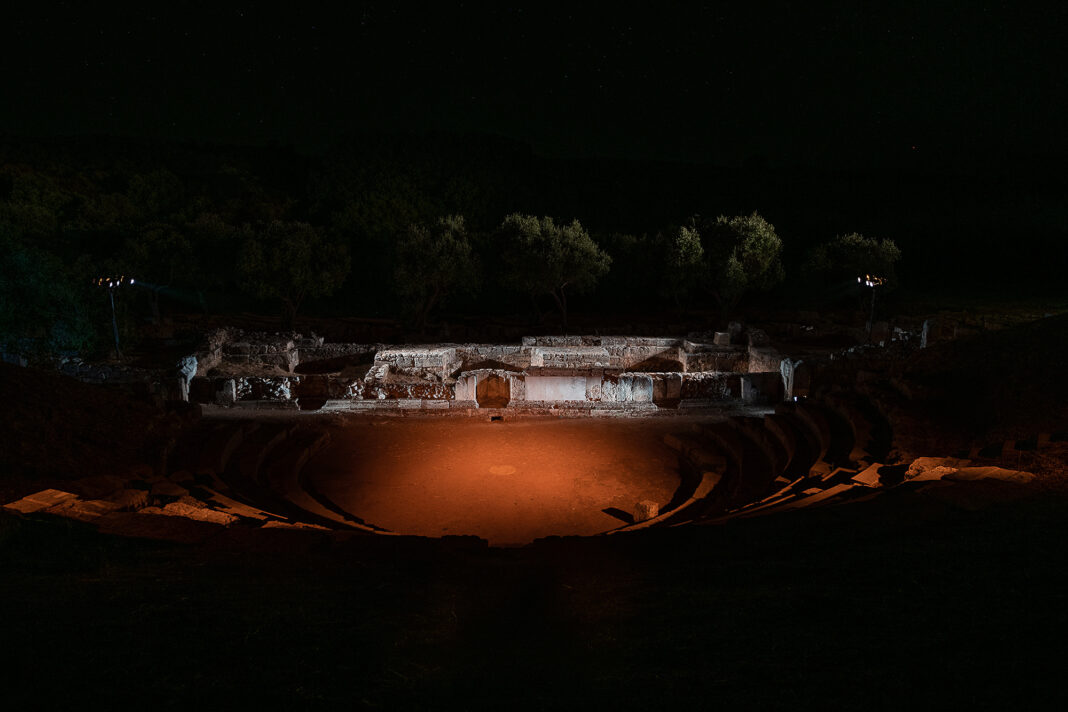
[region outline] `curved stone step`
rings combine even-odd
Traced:
[[[821,445],[821,460],[833,466],[847,466],[852,463],[850,456],[854,446],[854,438],[853,431],[848,421],[831,407],[825,404],[808,400],[796,404],[796,412],[819,434]]]
[[[609,531],[604,534],[616,534],[621,532],[641,530],[655,526],[674,525],[691,521],[693,517],[699,516],[711,501],[711,495],[723,480],[723,473],[718,471],[706,469],[702,470],[690,496],[681,501],[670,509],[661,513],[656,517],[632,524],[628,524]]]
[[[736,475],[725,482],[725,506],[736,506],[762,496],[767,490],[778,473],[773,471],[771,462],[757,443],[737,428],[727,423],[698,425],[698,432],[713,443],[719,449],[730,456],[737,465]]]
[[[875,427],[869,418],[856,406],[843,397],[829,397],[822,401],[847,422],[851,430],[853,438],[853,446],[848,456],[849,460],[855,463],[862,463],[867,464],[875,460],[876,440]]]
[[[821,446],[817,435],[808,423],[803,420],[795,411],[785,409],[781,412],[766,416],[769,423],[769,429],[774,433],[781,431],[784,439],[792,436],[794,441],[794,454],[782,475],[791,478],[808,476],[810,470],[820,459]]]
[[[750,438],[762,451],[770,463],[772,472],[777,476],[784,472],[789,462],[789,456],[784,446],[777,436],[768,430],[762,418],[737,416],[730,419],[728,423],[740,430],[745,436]]]

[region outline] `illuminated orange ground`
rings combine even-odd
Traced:
[[[304,472],[310,484],[339,507],[373,525],[399,533],[432,536],[471,534],[487,539],[493,545],[521,545],[548,535],[592,535],[621,525],[625,522],[601,511],[609,507],[631,512],[636,501],[647,499],[666,506],[679,484],[676,455],[663,444],[663,434],[681,429],[675,419],[614,420],[528,419],[498,422],[440,417],[352,422],[334,431],[331,445],[307,463]]]

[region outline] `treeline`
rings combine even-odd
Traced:
[[[286,150],[131,143],[126,141],[8,142],[0,144],[0,333],[6,343],[26,336],[62,349],[91,349],[105,301],[90,280],[105,273],[127,273],[146,285],[124,297],[125,308],[154,319],[165,309],[220,311],[251,308],[275,310],[289,320],[302,309],[324,314],[404,317],[419,327],[433,321],[443,308],[482,314],[528,312],[536,319],[553,310],[563,322],[580,294],[583,306],[601,309],[711,309],[724,315],[748,295],[780,285],[783,279],[808,280],[814,290],[842,284],[858,269],[889,271],[902,253],[922,258],[909,264],[909,274],[921,272],[932,247],[909,228],[921,221],[900,203],[912,187],[899,186],[893,199],[833,180],[814,187],[781,175],[740,173],[684,164],[548,160],[515,143],[476,137],[374,137],[358,139],[322,158],[311,159]],[[821,191],[831,195],[807,205],[787,188],[807,197]],[[882,201],[866,220],[854,211]],[[850,232],[856,229],[890,239],[873,240]],[[903,215],[896,223],[886,218],[894,210]]]

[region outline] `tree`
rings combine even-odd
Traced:
[[[251,233],[244,243],[238,262],[239,283],[246,292],[261,299],[278,299],[282,304],[284,325],[291,329],[297,313],[306,298],[329,295],[339,288],[349,273],[350,261],[347,248],[339,242],[325,239],[312,225],[301,222],[271,221],[264,229]]]
[[[784,279],[784,270],[781,262],[782,242],[772,225],[754,211],[751,215],[730,217],[719,216],[704,233],[704,245],[708,262],[709,288],[720,309],[723,319],[733,309],[744,294],[748,292],[769,290]]]
[[[829,282],[842,282],[855,283],[857,277],[869,274],[884,278],[887,286],[892,286],[896,280],[895,266],[901,257],[901,252],[893,240],[869,238],[857,233],[851,233],[847,235],[841,235],[816,247],[811,251],[805,264],[807,273],[820,277]]]
[[[694,226],[682,226],[671,230],[665,235],[659,235],[663,258],[662,293],[671,298],[677,309],[682,310],[684,300],[688,300],[699,287],[706,268],[700,234]]]
[[[439,219],[432,229],[420,224],[411,224],[398,241],[394,274],[396,290],[414,314],[416,328],[422,329],[433,309],[443,303],[449,294],[459,291],[473,291],[477,286],[477,271],[463,216],[451,215]]]
[[[498,245],[502,252],[506,281],[516,289],[528,293],[531,297],[539,317],[536,296],[550,294],[559,310],[566,330],[568,314],[568,292],[580,293],[593,287],[601,276],[608,272],[612,259],[597,246],[577,219],[566,225],[556,225],[551,217],[539,217],[517,214],[507,215],[498,230]]]

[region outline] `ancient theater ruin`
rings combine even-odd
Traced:
[[[904,484],[950,494],[954,483],[978,479],[1026,483],[1033,475],[1001,467],[1011,443],[903,461],[892,452],[893,433],[910,427],[891,400],[879,402],[880,392],[865,387],[905,354],[925,347],[934,332],[925,326],[920,340],[900,329],[871,345],[805,347],[781,327],[773,344],[762,329],[733,326],[728,331],[678,337],[612,336],[537,336],[506,344],[458,343],[407,345],[336,343],[314,336],[216,329],[168,370],[103,371],[104,366],[67,365],[80,378],[153,393],[155,398],[198,403],[184,407],[204,416],[140,470],[71,482],[68,490],[44,490],[7,505],[21,512],[45,512],[94,522],[103,531],[141,535],[148,530],[173,531],[169,517],[226,527],[315,528],[361,534],[478,537],[494,545],[523,545],[550,536],[615,534],[650,528],[714,522],[847,502]],[[1035,447],[1057,440],[1047,435]]]
[[[324,343],[323,338],[281,338],[263,334],[217,332],[197,358],[198,368],[189,385],[191,399],[204,403],[338,410],[485,410],[626,415],[720,403],[772,403],[784,397],[783,358],[760,333],[738,331],[711,334],[705,339],[604,336],[560,336],[526,337],[519,344],[443,344],[407,346]]]

